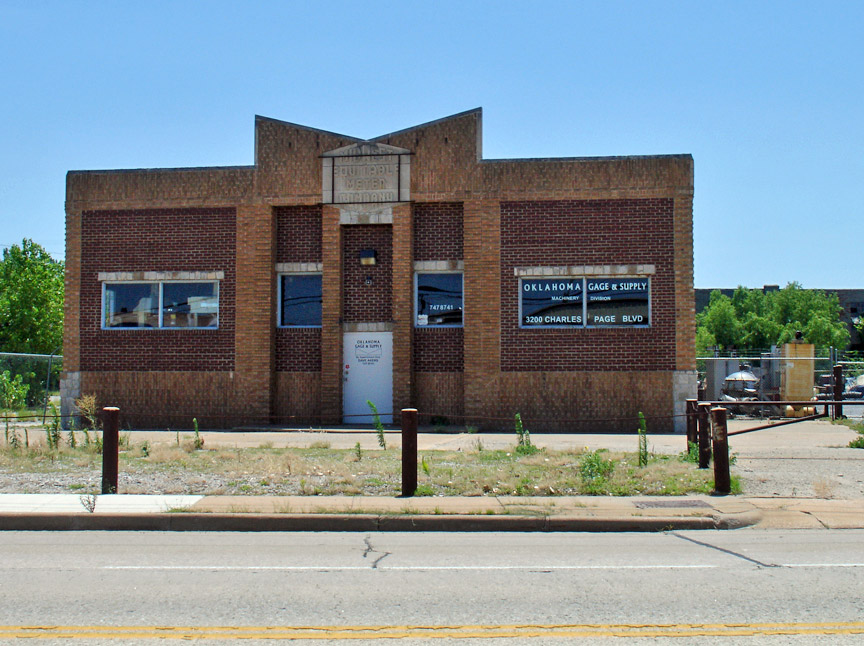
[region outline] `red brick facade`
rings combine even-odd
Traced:
[[[522,371],[675,370],[675,332],[673,276],[672,199],[619,199],[612,200],[506,202],[501,204],[501,311],[502,371]],[[651,326],[646,328],[519,329],[519,280],[514,275],[514,268],[527,266],[592,265],[610,264],[610,260],[623,265],[654,264],[657,272],[651,278]]]
[[[392,335],[393,410],[416,405],[424,413],[483,428],[512,428],[512,415],[519,411],[535,430],[631,430],[638,411],[648,415],[652,431],[673,429],[695,379],[692,249],[693,160],[689,155],[525,160],[483,160],[481,152],[481,111],[474,110],[367,141],[261,117],[255,118],[256,164],[246,167],[69,172],[67,183],[67,249],[64,408],[68,413],[73,397],[86,392],[138,415],[127,422],[137,426],[158,425],[193,411],[214,425],[261,424],[337,424],[343,420],[343,333],[374,331]],[[540,329],[519,327],[519,275],[610,274],[650,280],[651,325],[647,327]],[[102,286],[109,275],[142,275],[148,272],[209,272],[219,276],[219,329],[101,329]],[[373,198],[345,204],[336,199],[336,160],[361,153],[364,148],[399,156],[399,185],[389,203]],[[413,283],[415,271],[460,271],[463,275],[464,327],[416,326]],[[321,274],[322,303],[321,327],[278,327],[279,272]],[[359,264],[362,249],[376,250],[375,266]],[[368,185],[388,191],[375,168]]]
[[[81,246],[80,329],[80,364],[83,371],[230,371],[234,368],[235,293],[235,209],[216,209],[160,209],[86,212],[82,218]],[[225,276],[219,285],[219,328],[214,330],[156,329],[102,329],[101,312],[102,284],[98,279],[99,272],[122,272],[174,271],[223,271]]]
[[[414,248],[414,261],[463,260],[463,212],[462,203],[443,203],[416,203],[413,208]]]
[[[392,231],[390,225],[369,225],[367,226],[346,226],[343,231],[343,322],[350,323],[379,322],[392,320],[392,276],[393,272]],[[359,262],[360,251],[365,249],[374,250],[377,254],[375,266],[362,266]]]

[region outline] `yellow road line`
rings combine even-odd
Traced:
[[[479,625],[327,626],[60,626],[53,625],[35,626],[0,626],[0,638],[87,639],[300,639],[317,640],[323,639],[492,638],[572,637],[684,637],[707,636],[806,635],[864,634],[864,622],[821,622],[817,623],[726,623],[704,624],[569,624]]]

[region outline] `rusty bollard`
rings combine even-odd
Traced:
[[[843,372],[843,366],[838,364],[833,367],[833,380],[834,400],[840,402],[843,398],[844,387]],[[843,419],[843,407],[841,402],[834,405],[834,419]]]
[[[712,438],[714,463],[715,494],[725,495],[731,493],[731,481],[727,429],[727,412],[725,408],[719,407],[712,409],[713,427],[713,440]]]
[[[116,494],[118,490],[119,430],[119,407],[103,407],[103,426],[102,455],[103,459],[102,478],[102,494]]]
[[[402,497],[412,497],[417,490],[417,419],[418,413],[417,409],[409,408],[401,410],[402,454]]]
[[[699,456],[699,469],[707,469],[709,465],[711,457],[710,430],[710,409],[711,405],[707,403],[700,403],[698,406],[698,434]]]
[[[689,452],[691,443],[697,443],[698,405],[698,400],[694,399],[687,399],[685,408],[686,420],[686,437],[687,442],[686,451]]]

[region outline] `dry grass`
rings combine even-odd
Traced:
[[[126,493],[183,493],[241,495],[367,495],[396,496],[401,492],[401,456],[398,450],[364,450],[359,458],[355,449],[331,449],[324,440],[306,448],[223,448],[194,450],[183,437],[178,444],[132,445],[120,455],[120,490]],[[653,456],[647,467],[637,467],[637,455],[544,450],[532,455],[519,455],[516,451],[478,450],[470,451],[421,451],[425,468],[418,467],[418,495],[471,496],[509,495],[546,496],[592,494],[605,495],[678,495],[710,492],[713,487],[712,472],[668,456]],[[101,470],[101,456],[86,448],[50,450],[42,442],[26,450],[0,446],[0,474],[14,483],[16,474],[43,474],[43,482],[62,475],[69,489],[86,493],[94,486],[92,474]],[[596,477],[585,465],[591,461],[612,463],[611,472]]]

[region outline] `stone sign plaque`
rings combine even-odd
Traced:
[[[323,155],[322,181],[322,203],[341,204],[391,203],[410,200],[410,154],[407,150],[381,144],[366,143],[349,146],[328,152]]]

